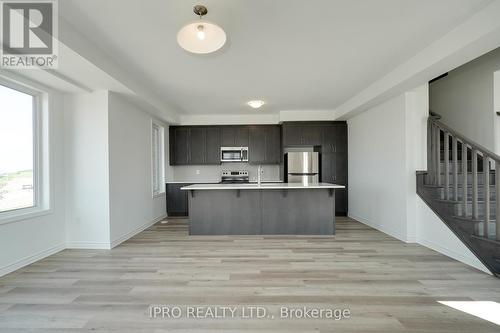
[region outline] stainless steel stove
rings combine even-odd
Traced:
[[[221,183],[235,184],[240,183],[249,183],[249,174],[247,170],[239,170],[233,171],[227,170],[223,170],[222,173],[221,179]]]

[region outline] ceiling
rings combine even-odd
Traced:
[[[167,103],[177,106],[182,114],[267,114],[282,111],[302,111],[333,110],[348,99],[414,55],[491,1],[487,0],[281,0],[209,0],[203,1],[169,0],[126,1],[122,0],[66,0],[59,2],[59,13],[80,32],[142,81]],[[228,36],[228,43],[220,50],[210,55],[194,55],[183,50],[176,44],[176,32],[185,24],[196,19],[191,7],[198,3],[206,5],[209,11],[206,19],[223,27]],[[268,104],[256,111],[244,105],[250,99],[264,99]]]

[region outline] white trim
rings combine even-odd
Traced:
[[[33,160],[33,206],[0,212],[0,225],[51,213],[50,201],[51,202],[52,187],[49,167],[50,163],[49,144],[50,146],[48,92],[33,88],[17,80],[6,78],[0,75],[0,85],[13,90],[32,96],[33,100],[32,109]]]
[[[117,238],[111,242],[111,248],[113,248],[136,235],[167,217],[167,214],[165,214],[152,220],[125,234]]]
[[[0,267],[0,277],[15,271],[42,259],[59,252],[65,249],[65,243],[56,246],[39,252],[19,260],[15,262],[2,267]]]
[[[475,258],[471,258],[462,254],[441,246],[441,245],[427,240],[423,240],[419,239],[417,243],[430,249],[436,251],[453,259],[473,267],[488,274],[493,275],[479,260]]]
[[[399,233],[392,230],[388,230],[384,228],[378,224],[372,222],[365,218],[356,215],[351,213],[348,213],[348,217],[349,217],[355,220],[371,227],[388,235],[401,241],[406,242],[407,242],[406,237],[404,237],[400,234]]]
[[[53,213],[53,209],[40,209],[37,207],[30,207],[28,208],[23,208],[18,210],[14,210],[3,212],[4,216],[0,218],[0,225],[3,225],[19,221],[26,221],[34,218],[39,217]],[[10,212],[12,214],[6,214]]]
[[[69,249],[96,249],[108,250],[112,249],[109,242],[92,242],[79,241],[75,242],[66,242],[66,248]]]
[[[150,133],[151,141],[151,195],[153,199],[166,193],[165,178],[165,128],[163,124],[159,122],[154,119],[151,119]],[[158,133],[159,137],[158,139],[159,147],[157,147],[159,155],[158,160],[159,165],[156,166],[158,170],[158,182],[159,190],[155,191],[154,177],[155,169],[155,163],[154,157],[156,144],[154,141],[154,129],[156,126],[158,129]]]

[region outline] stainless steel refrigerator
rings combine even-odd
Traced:
[[[285,171],[286,181],[290,183],[294,183],[313,184],[319,182],[319,152],[288,152],[285,156]]]

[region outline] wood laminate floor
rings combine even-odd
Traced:
[[[157,224],[112,250],[65,250],[1,278],[0,283],[0,332],[78,332],[90,330],[108,332],[479,332],[500,332],[500,326],[442,305],[436,301],[465,300],[486,300],[500,302],[500,280],[418,245],[403,243],[353,220],[339,217],[336,237],[218,237],[188,237],[186,220],[172,218],[168,224]],[[176,306],[183,311],[197,306],[206,315],[206,307],[226,306],[235,308],[235,317],[195,319],[183,315],[178,319],[150,318],[150,305]],[[281,306],[288,308],[350,309],[350,319],[280,319]],[[242,318],[242,311],[246,309],[248,316],[251,306],[259,306],[266,310],[266,319]]]

